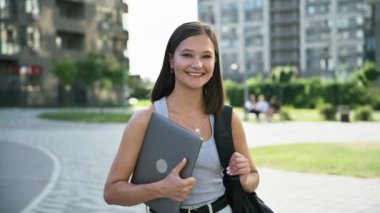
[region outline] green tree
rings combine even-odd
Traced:
[[[102,70],[101,77],[103,79],[108,79],[111,83],[112,81],[112,88],[125,86],[123,85],[127,83],[127,70],[123,68],[119,62],[114,58],[107,58],[105,61],[106,65],[106,69]]]
[[[376,64],[370,61],[366,61],[364,65],[359,69],[355,71],[355,75],[360,85],[363,86],[367,87],[369,86],[373,86],[380,76],[380,68],[375,65]]]
[[[292,66],[277,66],[272,69],[271,77],[270,75],[270,77],[274,83],[282,84],[286,84],[290,82],[292,79],[296,77],[297,73],[297,71],[296,67]]]
[[[279,87],[279,95],[280,103],[283,103],[283,99],[284,95],[285,85],[291,82],[291,80],[295,78],[297,74],[297,70],[296,67],[292,66],[277,66],[272,69],[272,74],[271,72],[270,79],[271,79],[273,83],[277,84]]]
[[[73,83],[75,76],[75,65],[71,59],[72,58],[66,57],[62,60],[53,59],[53,71],[54,75],[58,78],[61,83],[66,86],[71,86]]]
[[[86,86],[86,87],[91,88],[93,85],[93,83],[100,79],[103,73],[105,72],[107,68],[106,64],[101,56],[94,54],[89,54],[87,58],[86,59],[77,61],[76,68],[77,66],[77,71],[76,76],[79,81],[83,82]]]
[[[278,85],[278,88],[279,104],[282,105],[284,101],[285,86],[289,83],[291,82],[291,80],[295,78],[297,74],[297,68],[293,66],[277,66],[272,69],[272,71],[270,77],[272,81],[273,82]],[[282,118],[281,107],[279,113],[281,118]]]
[[[72,87],[75,79],[76,71],[75,65],[73,61],[72,61],[70,57],[66,57],[60,60],[56,59],[53,60],[53,71],[54,75],[58,78],[59,82],[58,87],[58,103],[61,104],[71,104],[73,100]]]

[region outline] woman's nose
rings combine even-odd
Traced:
[[[200,59],[198,58],[194,58],[193,62],[192,63],[192,67],[195,68],[201,68],[202,67],[202,63]]]

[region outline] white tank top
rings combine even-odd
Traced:
[[[214,135],[214,115],[209,115],[211,125],[212,133],[210,138],[202,143],[201,149],[193,171],[193,176],[196,180],[196,184],[189,199],[185,200],[181,205],[182,207],[203,205],[204,204],[215,200],[224,194],[225,190],[223,183],[223,178],[222,174],[223,168],[220,162],[215,142]],[[167,104],[166,97],[154,102],[156,112],[168,118],[168,109]]]

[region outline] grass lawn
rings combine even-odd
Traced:
[[[41,118],[49,119],[54,120],[71,121],[82,122],[90,122],[101,123],[114,122],[127,123],[131,116],[131,114],[119,113],[103,113],[83,112],[60,112],[56,113],[44,113],[39,115],[38,117]]]
[[[322,143],[314,144],[306,143],[304,144],[299,144],[279,145],[263,147],[259,147],[251,149],[251,154],[255,162],[258,166],[291,171],[330,174],[355,176],[365,178],[380,178],[380,143]]]

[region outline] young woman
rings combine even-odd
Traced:
[[[198,208],[206,205],[216,207],[209,212],[233,212],[224,199],[225,189],[223,185],[222,176],[223,167],[220,163],[213,135],[214,115],[220,112],[224,104],[224,90],[219,62],[219,54],[216,36],[208,25],[198,22],[189,22],[181,25],[172,34],[167,45],[161,71],[151,94],[152,105],[148,108],[135,112],[126,126],[119,149],[115,157],[106,182],[104,192],[104,198],[107,203],[128,206],[140,204],[158,198],[167,198],[181,202],[181,212],[186,212],[190,209]],[[132,173],[140,150],[147,125],[153,111],[160,113],[172,121],[182,126],[200,137],[204,140],[193,173],[193,177],[182,179],[179,174],[186,164],[186,160],[179,163],[164,180],[152,183],[135,185],[129,182]],[[250,157],[243,126],[237,115],[233,112],[232,121],[232,135],[236,152],[232,155],[227,172],[231,175],[239,175],[241,184],[247,192],[255,191],[259,182],[259,175]]]

